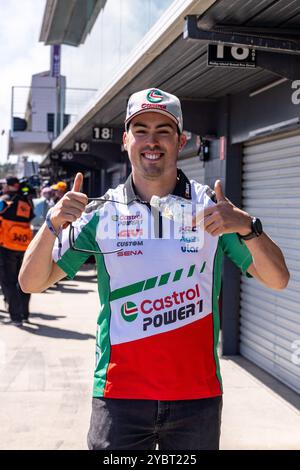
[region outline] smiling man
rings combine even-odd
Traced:
[[[96,341],[96,360],[92,412],[88,441],[89,449],[134,450],[140,449],[183,450],[219,449],[222,401],[222,383],[217,352],[220,323],[218,305],[221,283],[222,257],[224,253],[245,273],[247,272],[270,288],[282,289],[288,284],[289,274],[281,251],[263,231],[261,222],[232,204],[223,194],[220,180],[215,183],[215,193],[208,187],[186,177],[177,167],[178,153],[185,143],[181,106],[178,97],[158,89],[148,89],[133,94],[128,101],[123,142],[131,163],[132,171],[126,182],[106,194],[106,202],[99,206],[97,201],[86,207],[88,200],[86,195],[80,192],[83,176],[77,173],[73,187],[51,210],[47,220],[27,250],[19,280],[24,291],[31,292],[42,291],[65,276],[73,277],[91,253],[95,254],[98,269],[100,308]],[[165,196],[170,193],[204,207],[204,239],[201,247],[197,247],[197,234],[193,227],[183,226],[181,240],[166,236],[161,215],[150,211],[149,201],[153,195]],[[68,232],[62,227],[75,221],[75,246],[70,246]],[[115,237],[102,237],[107,220],[115,225]],[[154,237],[146,236],[146,215],[154,229]],[[187,244],[195,244],[194,249],[186,249]],[[132,251],[122,247],[139,247]],[[61,243],[54,243],[57,236]]]

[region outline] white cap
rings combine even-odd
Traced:
[[[172,119],[178,127],[181,134],[183,130],[183,120],[180,100],[174,95],[155,88],[143,90],[135,93],[129,98],[125,123],[125,128],[133,117],[146,112],[155,112],[163,114]]]

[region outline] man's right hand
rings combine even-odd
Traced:
[[[57,203],[51,210],[51,221],[55,230],[58,231],[61,227],[65,227],[76,220],[80,217],[85,208],[88,203],[88,198],[86,194],[80,192],[81,187],[83,182],[83,173],[77,173],[74,182],[72,190],[67,192]]]

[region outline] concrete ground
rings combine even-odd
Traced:
[[[96,280],[93,268],[88,266],[73,280],[64,280],[43,294],[33,294],[31,302],[31,324],[25,324],[22,329],[6,324],[8,317],[0,303],[0,449],[86,449],[86,437],[90,417],[96,324],[98,305]],[[221,449],[300,449],[300,397],[266,373],[241,357],[225,357],[220,360],[224,384],[224,401],[221,444]]]

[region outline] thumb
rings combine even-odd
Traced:
[[[75,192],[80,192],[81,187],[83,182],[83,174],[81,173],[77,173],[73,184],[72,191]]]
[[[214,187],[214,192],[215,190],[217,202],[224,201],[226,201],[226,198],[222,190],[221,180],[216,180]]]

